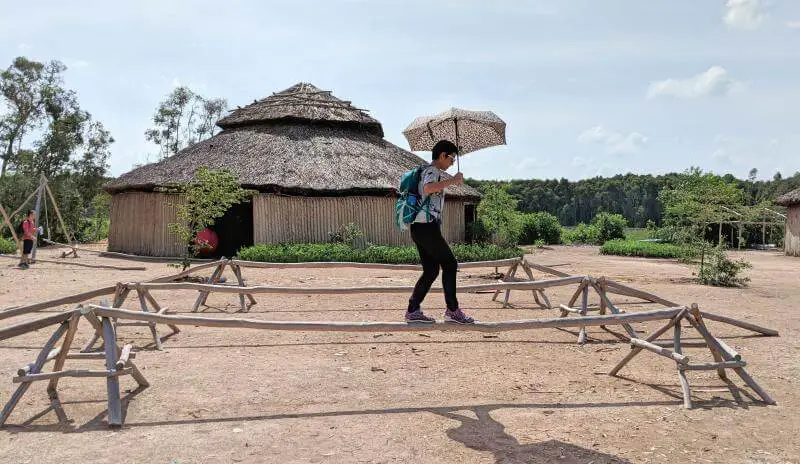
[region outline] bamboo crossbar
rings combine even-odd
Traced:
[[[525,259],[524,262],[528,267],[539,270],[539,271],[560,277],[569,277],[570,274],[560,271],[548,266],[533,263]]]
[[[382,322],[321,322],[299,321],[270,321],[235,318],[216,318],[176,315],[163,315],[90,305],[82,310],[94,312],[98,316],[151,322],[159,324],[187,325],[229,328],[243,328],[286,331],[357,332],[408,332],[431,331],[462,331],[495,332],[547,328],[577,327],[607,325],[618,325],[624,323],[671,319],[686,308],[681,307],[639,312],[637,313],[600,316],[587,316],[579,318],[557,318],[522,320],[498,322],[477,322],[473,324],[460,324],[444,322],[428,323]]]
[[[339,288],[299,287],[282,287],[262,286],[242,287],[226,285],[203,284],[190,282],[168,283],[147,283],[135,283],[125,284],[126,288],[133,290],[139,288],[150,290],[196,290],[204,292],[212,292],[238,294],[354,294],[373,293],[377,294],[398,293],[410,293],[414,289],[409,286],[371,287],[343,287]],[[501,282],[486,284],[459,286],[457,291],[463,293],[496,290],[530,290],[569,285],[583,281],[584,276],[574,276],[566,278],[538,281],[514,282]],[[442,293],[443,289],[439,287],[429,289],[433,293]]]
[[[631,338],[630,342],[632,347],[641,348],[663,356],[682,364],[688,364],[690,358],[677,352],[654,344],[645,340],[636,338]]]
[[[9,308],[0,312],[0,320],[28,313],[59,306],[70,304],[77,304],[100,296],[113,295],[117,286],[110,286],[55,299],[37,303]]]
[[[726,361],[722,362],[707,363],[697,364],[685,364],[679,365],[679,369],[686,370],[717,370],[721,368],[724,369],[733,369],[746,367],[747,363],[744,361]]]
[[[417,271],[422,270],[422,265],[400,264],[366,263],[352,262],[309,262],[287,263],[271,263],[236,260],[231,260],[230,263],[236,265],[246,268],[291,269],[309,269],[346,268],[393,270],[412,270]],[[457,264],[459,269],[508,266],[520,262],[520,257],[500,260],[473,262],[461,262]]]
[[[41,318],[5,327],[0,330],[0,341],[6,340],[23,334],[41,329],[48,326],[64,322],[70,319],[75,314],[79,314],[81,310],[72,310],[66,312],[55,314]]]
[[[99,256],[104,257],[111,258],[124,259],[136,261],[153,262],[176,262],[183,259],[179,257],[158,257],[134,255],[117,252],[110,252],[106,251],[100,253]],[[195,263],[208,263],[212,261],[211,259],[201,259],[193,258],[188,261]]]
[[[218,266],[228,261],[223,259],[221,260],[215,261],[188,268],[186,270],[176,274],[161,277],[149,280],[148,282],[153,283],[163,283],[172,282],[188,276],[199,271],[210,268]]]
[[[79,369],[66,370],[46,373],[29,374],[21,377],[14,377],[12,380],[13,383],[19,383],[46,380],[64,377],[112,377],[122,375],[127,375],[131,373],[131,369],[114,370],[101,370]]]

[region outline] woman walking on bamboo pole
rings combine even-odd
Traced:
[[[420,176],[419,191],[421,196],[420,203],[424,205],[410,226],[411,235],[419,254],[423,272],[416,284],[410,299],[405,318],[407,322],[420,323],[431,323],[436,320],[424,314],[421,305],[431,286],[442,269],[442,282],[447,310],[444,315],[445,321],[465,324],[474,322],[473,318],[468,316],[460,309],[456,295],[456,276],[458,264],[441,231],[441,223],[444,206],[444,191],[447,186],[463,183],[463,174],[459,172],[452,178],[442,180],[442,173],[452,166],[458,153],[456,145],[446,140],[441,140],[435,144],[432,150],[432,163],[423,169]]]

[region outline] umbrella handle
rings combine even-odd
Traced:
[[[454,129],[456,141],[456,145],[458,152],[456,155],[457,167],[457,172],[460,172],[460,153],[461,149],[460,144],[460,140],[458,128],[458,118],[454,116]]]

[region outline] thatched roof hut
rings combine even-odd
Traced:
[[[217,123],[223,130],[215,136],[191,146],[160,162],[143,166],[124,174],[104,187],[112,194],[112,222],[108,248],[118,251],[151,255],[176,255],[179,249],[166,232],[167,223],[174,222],[173,200],[155,190],[172,183],[191,180],[199,167],[226,168],[237,174],[242,186],[260,192],[249,207],[241,206],[220,222],[219,229],[232,236],[238,227],[239,238],[229,237],[232,247],[254,243],[327,241],[330,233],[353,221],[364,230],[366,239],[374,243],[395,244],[409,243],[408,234],[396,232],[392,224],[393,203],[401,173],[426,161],[384,140],[382,125],[364,111],[310,84],[301,83],[232,112]],[[448,188],[444,235],[450,240],[464,240],[466,223],[474,217],[474,204],[481,198],[476,189],[464,185]],[[150,213],[156,224],[140,223],[144,218],[131,211]],[[252,239],[248,239],[242,229],[251,229]],[[226,226],[225,221],[236,223],[236,227]]]
[[[785,251],[787,255],[796,256],[800,257],[800,189],[796,189],[778,197],[775,202],[779,205],[787,207],[787,215],[785,231],[784,244]]]

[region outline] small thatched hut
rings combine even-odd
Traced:
[[[785,251],[787,255],[796,256],[800,257],[800,189],[796,189],[781,196],[776,199],[776,203],[780,205],[788,207],[787,214],[785,232],[784,245]]]
[[[242,246],[263,243],[327,242],[331,233],[352,222],[358,224],[370,243],[398,245],[411,243],[409,234],[398,232],[393,225],[394,203],[401,174],[425,160],[384,140],[381,124],[361,110],[309,84],[302,83],[236,110],[216,123],[223,130],[209,139],[197,143],[160,162],[143,166],[124,174],[104,187],[112,196],[112,211],[108,250],[151,256],[178,256],[181,247],[167,231],[168,223],[176,221],[173,206],[179,199],[156,190],[171,183],[189,181],[200,166],[215,169],[226,168],[237,174],[242,186],[260,192],[252,201],[236,206],[217,222],[216,229],[220,239],[219,251],[228,256]],[[449,187],[446,193],[448,199],[443,226],[444,236],[451,241],[464,241],[467,222],[473,221],[479,193],[468,185]]]

